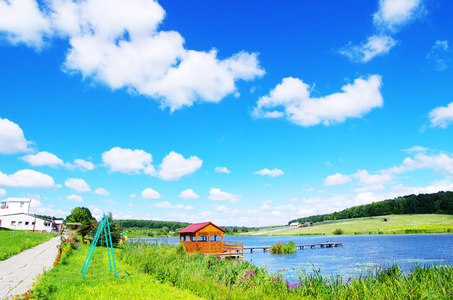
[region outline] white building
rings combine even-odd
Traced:
[[[40,217],[29,213],[30,207],[31,199],[19,198],[8,198],[8,199],[0,201],[1,206],[0,211],[0,227],[18,230],[27,230],[32,231],[45,232],[49,233],[56,230],[55,222],[51,220]]]

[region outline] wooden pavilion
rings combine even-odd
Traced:
[[[180,237],[180,244],[183,245],[187,253],[201,252],[204,254],[214,254],[223,257],[243,257],[243,242],[223,242],[223,235],[226,231],[223,229],[210,222],[204,222],[202,223],[194,223],[179,231]]]

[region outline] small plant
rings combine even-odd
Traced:
[[[341,228],[337,228],[334,232],[333,230],[333,234],[336,235],[340,235],[344,234],[344,232]]]
[[[289,242],[288,244],[284,244],[281,242],[277,244],[270,247],[270,253],[273,254],[286,254],[295,253],[297,248],[295,243],[293,242]]]

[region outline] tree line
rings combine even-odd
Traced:
[[[354,218],[390,215],[417,214],[444,214],[453,215],[453,192],[437,192],[439,193],[429,194],[410,195],[364,205],[356,206],[337,212],[329,214],[317,215],[301,218],[289,221],[288,224],[295,222],[305,223],[311,221],[315,223],[320,222]]]
[[[117,220],[117,221],[121,226],[124,229],[134,228],[147,229],[162,229],[165,227],[170,231],[177,231],[178,229],[182,229],[190,225],[190,223],[170,221],[166,221],[144,220],[138,220],[128,219],[126,220]]]

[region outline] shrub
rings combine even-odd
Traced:
[[[288,244],[284,244],[281,242],[277,244],[270,247],[270,253],[273,254],[288,254],[296,252],[296,244],[293,242],[289,242]]]
[[[340,235],[344,234],[344,232],[341,228],[337,228],[334,232],[333,230],[333,234],[336,235]]]

